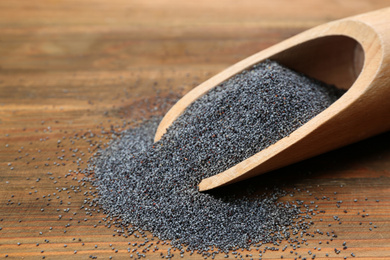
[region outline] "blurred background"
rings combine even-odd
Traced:
[[[87,99],[97,101],[102,97],[115,98],[118,93],[111,89],[135,83],[130,73],[137,73],[140,77],[160,79],[161,75],[188,89],[228,66],[250,55],[313,26],[344,17],[385,7],[390,3],[385,0],[299,0],[294,1],[280,0],[222,0],[210,1],[206,0],[190,1],[168,0],[137,1],[133,0],[86,0],[82,1],[70,0],[51,0],[43,1],[18,0],[0,2],[0,99],[3,104],[17,104],[25,97],[24,102],[31,105],[36,104],[35,97],[45,97],[45,105],[58,105],[62,103],[58,95],[84,100],[77,105],[82,106]],[[101,84],[106,87],[99,89],[99,94],[93,92],[96,86]],[[23,92],[17,97],[16,92]]]

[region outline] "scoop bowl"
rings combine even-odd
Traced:
[[[173,122],[189,105],[212,89],[233,76],[254,65],[267,59],[274,60],[294,70],[346,90],[346,93],[330,106],[288,136],[225,171],[201,181],[198,190],[203,191],[242,180],[289,165],[294,163],[390,130],[390,7],[379,10],[331,22],[315,27],[257,53],[235,64],[219,73],[190,91],[170,109],[161,122],[156,132],[155,141],[159,140]]]

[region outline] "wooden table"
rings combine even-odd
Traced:
[[[61,259],[87,258],[92,255],[101,258],[130,258],[127,248],[138,248],[127,243],[142,243],[142,239],[115,235],[114,219],[111,228],[102,220],[105,216],[88,205],[93,196],[85,196],[94,190],[89,183],[84,183],[78,170],[83,169],[98,146],[103,147],[111,137],[111,125],[117,132],[125,129],[135,121],[150,116],[151,112],[163,114],[174,100],[201,82],[228,66],[252,54],[308,28],[328,21],[384,7],[390,3],[385,0],[355,0],[333,1],[308,0],[286,1],[279,0],[211,1],[196,1],[162,0],[154,1],[95,0],[77,1],[73,0],[39,1],[19,0],[0,2],[0,258]],[[259,190],[283,182],[286,189],[298,188],[295,197],[316,204],[323,213],[313,216],[314,225],[311,230],[333,231],[337,236],[332,241],[325,235],[316,234],[308,238],[308,245],[303,245],[291,254],[290,250],[264,253],[262,259],[303,257],[321,259],[353,258],[351,252],[359,259],[390,259],[390,132],[376,137],[228,188],[234,191],[250,185]],[[167,246],[160,246],[159,252],[146,252],[146,259],[161,259],[160,252],[166,253]],[[243,251],[243,258],[259,259],[258,251]],[[341,250],[339,254],[334,253],[334,248]],[[348,248],[343,250],[344,240]],[[195,254],[190,258],[201,258]]]

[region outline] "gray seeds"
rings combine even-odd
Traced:
[[[198,191],[197,186],[202,179],[226,170],[288,135],[334,102],[343,93],[335,88],[292,71],[272,61],[267,61],[239,74],[217,87],[195,102],[173,123],[159,142],[153,144],[153,139],[159,120],[154,119],[136,128],[122,132],[119,138],[113,141],[106,150],[101,150],[91,162],[88,171],[90,180],[97,187],[99,196],[96,202],[111,216],[119,217],[124,228],[131,233],[136,230],[148,230],[163,240],[171,240],[171,245],[180,249],[185,245],[190,250],[207,251],[210,247],[214,246],[226,252],[230,249],[247,248],[252,244],[263,243],[275,243],[307,229],[311,223],[301,216],[308,213],[307,208],[301,208],[299,203],[293,204],[278,202],[278,198],[286,194],[278,189],[267,196],[251,198],[239,198],[232,195],[219,196]]]

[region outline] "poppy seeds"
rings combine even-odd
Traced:
[[[211,90],[192,104],[187,109],[169,128],[160,141],[153,143],[154,134],[159,122],[159,118],[155,118],[135,128],[124,131],[105,150],[101,150],[92,160],[88,169],[89,178],[98,191],[97,203],[111,216],[119,217],[128,231],[142,230],[151,232],[160,239],[171,240],[171,245],[177,248],[185,246],[191,250],[206,251],[214,246],[223,251],[240,248],[248,248],[251,244],[266,243],[275,243],[308,228],[309,224],[301,216],[306,214],[305,208],[287,203],[277,202],[280,197],[286,195],[285,191],[277,190],[267,196],[247,197],[237,197],[233,195],[216,196],[209,193],[199,193],[197,186],[201,180],[225,170],[244,160],[286,136],[328,107],[342,95],[342,91],[284,67],[273,61],[268,60],[235,76]]]

